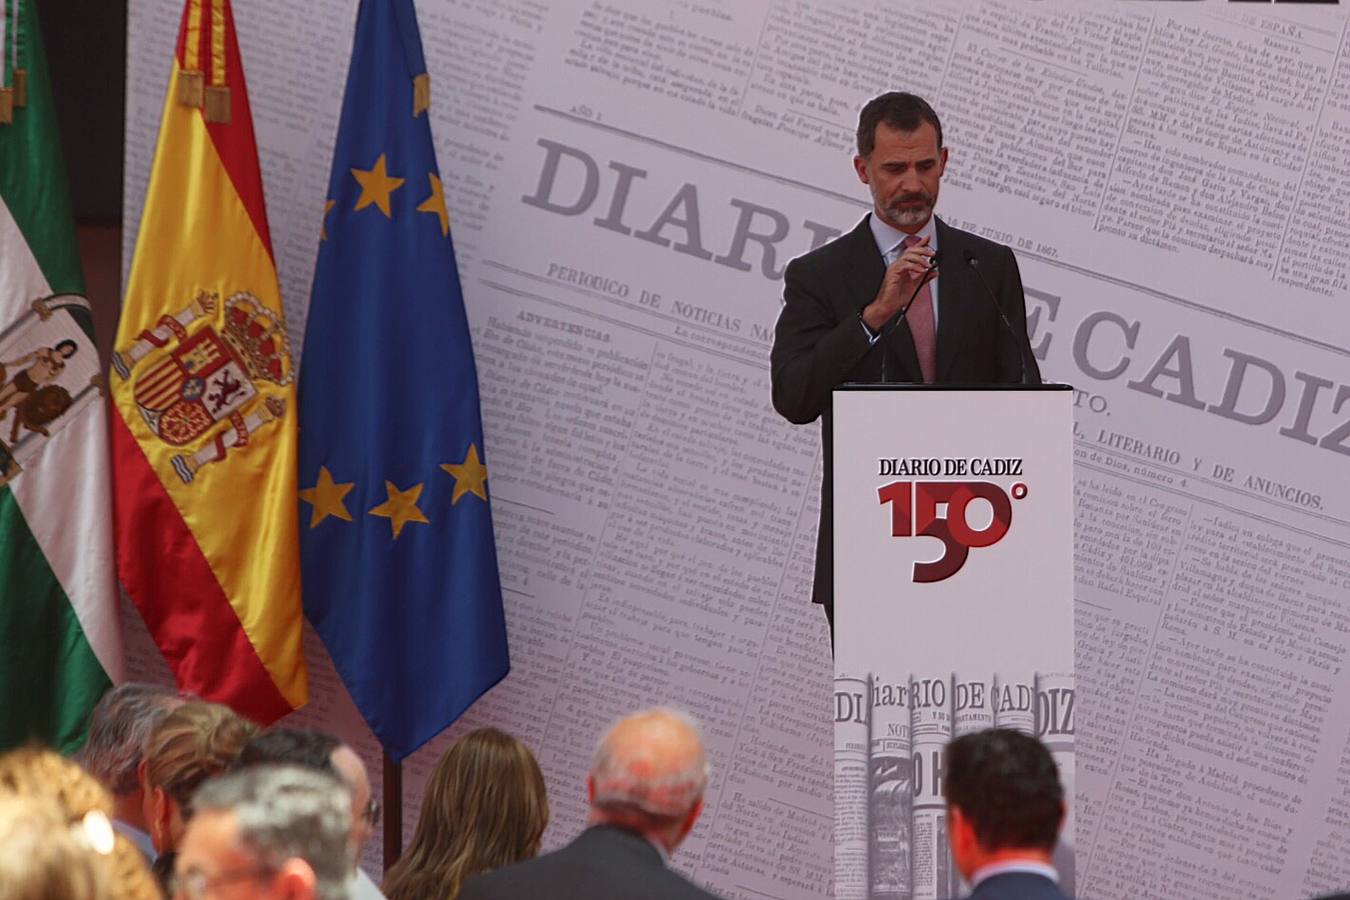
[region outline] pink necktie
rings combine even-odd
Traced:
[[[934,383],[936,376],[936,347],[932,295],[929,283],[925,283],[919,290],[905,318],[912,336],[924,383]],[[907,247],[915,244],[921,239],[914,235],[908,235],[904,242]]]

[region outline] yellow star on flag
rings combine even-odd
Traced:
[[[381,154],[370,171],[351,168],[351,173],[361,185],[361,193],[354,210],[359,211],[372,204],[376,205],[387,218],[391,218],[390,195],[403,184],[406,179],[393,177],[387,175],[385,154]]]
[[[330,199],[325,201],[323,216],[321,220],[321,241],[326,239],[326,218],[336,204],[336,201]]]
[[[419,212],[433,213],[437,215],[440,221],[440,225],[443,236],[448,235],[449,223],[449,218],[443,191],[442,181],[433,173],[428,173],[431,195],[416,208]]]
[[[353,518],[346,508],[344,498],[354,488],[354,483],[335,483],[326,466],[321,466],[317,483],[313,488],[299,490],[299,498],[313,505],[310,529],[314,528],[328,517],[332,516],[350,522]]]
[[[476,446],[472,443],[462,464],[442,464],[440,467],[455,478],[456,482],[452,496],[452,506],[465,495],[471,493],[486,501],[486,482],[488,475],[488,470],[480,460]]]
[[[393,482],[385,481],[388,500],[368,511],[370,515],[389,518],[392,524],[394,540],[398,538],[404,525],[409,522],[430,523],[416,504],[424,486],[419,483],[405,491],[399,490]]]

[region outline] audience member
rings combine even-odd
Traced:
[[[1042,743],[1033,737],[1008,729],[989,729],[955,738],[946,748],[944,789],[949,813],[949,836],[954,862],[972,888],[971,900],[1065,900],[1051,860],[1065,812],[1063,791],[1054,760]]]
[[[263,764],[281,764],[322,771],[334,777],[340,777],[332,761],[333,752],[343,745],[337,737],[315,730],[273,726],[261,731],[246,742],[230,767],[236,771]]]
[[[347,789],[334,777],[297,767],[263,765],[227,774],[205,782],[192,797],[192,814],[176,857],[173,879],[176,897],[195,899],[227,896],[241,900],[281,898],[288,900],[350,900],[349,874],[353,863],[350,836],[350,799]]]
[[[91,712],[87,741],[79,757],[86,770],[101,782],[113,795],[113,826],[135,843],[150,860],[156,855],[144,814],[144,797],[137,773],[149,735],[168,713],[184,701],[170,689],[156,685],[128,682],[108,690]]]
[[[110,900],[106,878],[90,849],[60,816],[50,802],[34,796],[0,795],[0,900]]]
[[[372,802],[370,783],[364,764],[352,748],[330,735],[318,731],[284,728],[271,728],[253,737],[242,749],[233,766],[237,770],[261,764],[279,764],[295,766],[325,773],[343,782],[351,797],[350,833],[354,865],[352,893],[355,900],[385,896],[358,864],[361,849],[370,837],[378,815],[378,805]]]
[[[708,900],[714,896],[667,867],[665,862],[690,832],[702,810],[708,772],[701,738],[694,722],[682,714],[660,708],[635,714],[614,724],[599,743],[587,782],[591,826],[571,843],[557,851],[466,880],[460,900],[532,900],[543,896],[554,900]]]
[[[390,900],[456,900],[466,878],[534,857],[549,817],[546,790],[542,773],[531,751],[515,738],[493,727],[469,732],[453,744],[440,759],[426,787],[417,827],[409,847],[387,874],[382,887]]]
[[[361,851],[372,835],[379,820],[380,804],[374,799],[367,769],[362,759],[350,745],[340,744],[331,754],[330,759],[340,778],[347,787],[351,795],[353,835],[356,856],[360,857]]]
[[[101,894],[112,900],[158,900],[160,892],[148,869],[145,857],[132,841],[114,831],[110,816],[114,808],[114,800],[94,777],[54,751],[35,747],[25,747],[0,756],[0,797],[25,799],[33,802],[48,816],[54,818],[94,858]]]
[[[155,861],[155,872],[165,883],[173,869],[173,858],[164,856],[175,850],[183,834],[189,801],[197,788],[207,779],[226,770],[247,741],[258,732],[258,727],[222,705],[195,700],[186,702],[168,714],[152,732],[148,739],[139,773],[144,795],[145,817],[156,851],[162,856]]]

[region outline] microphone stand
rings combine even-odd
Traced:
[[[972,253],[967,253],[966,262],[975,273],[981,285],[997,311],[999,317],[1018,349],[1019,363],[1019,384],[1026,384],[1026,374],[1028,370],[1026,363],[1026,341],[1020,340],[1017,333],[1013,328],[990,286],[983,275],[977,258]]]

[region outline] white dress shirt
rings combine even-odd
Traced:
[[[869,217],[869,224],[879,252],[887,268],[903,252],[905,240],[909,233],[895,229],[883,221],[873,212]],[[939,249],[934,217],[930,215],[929,219],[915,235],[920,238],[929,237],[927,246],[935,251]],[[939,277],[935,276],[928,283],[931,292],[934,332],[938,326],[938,305]],[[880,337],[880,331],[874,335],[864,324],[864,331],[868,334],[870,342],[875,343]]]
[[[364,870],[358,867],[349,882],[351,897],[355,900],[383,900],[384,896],[379,887]]]

